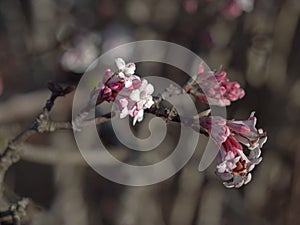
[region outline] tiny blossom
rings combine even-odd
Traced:
[[[143,121],[144,109],[150,108],[154,103],[152,96],[154,89],[153,85],[149,83],[146,79],[142,79],[133,89],[128,88],[124,88],[117,97],[117,102],[120,112],[120,117],[123,118],[127,116],[128,115],[132,117],[133,117],[133,125],[135,125],[137,121],[139,122]]]
[[[171,97],[179,95],[183,93],[183,89],[176,86],[172,84],[170,84],[170,86],[166,88],[164,92],[161,93],[162,98],[165,99],[171,98]]]
[[[218,165],[217,164],[217,169],[218,173],[224,174],[223,173],[231,171],[237,167],[236,164],[240,160],[240,156],[238,156],[236,157],[234,153],[231,151],[229,151],[225,156],[223,161]]]
[[[93,95],[97,96],[99,102],[104,101],[110,102],[115,100],[115,99],[118,94],[124,87],[127,88],[132,89],[138,84],[135,84],[140,82],[140,77],[136,75],[134,75],[135,68],[135,64],[134,63],[130,63],[126,64],[124,60],[120,58],[116,58],[115,62],[118,68],[118,71],[114,73],[109,69],[106,70],[103,77],[102,82],[99,83],[98,88],[94,91]],[[99,98],[98,96],[99,93]]]
[[[118,73],[119,78],[124,79],[125,83],[125,87],[127,88],[131,86],[134,78],[132,75],[134,75],[134,74],[136,67],[134,63],[130,63],[126,64],[124,60],[121,58],[117,58],[115,61],[116,64],[118,69]]]
[[[227,120],[217,116],[202,118],[200,122],[201,127],[205,129],[215,141],[220,148],[218,155],[217,175],[223,180],[223,184],[228,188],[235,187],[237,188],[250,182],[252,177],[251,172],[257,164],[261,163],[261,149],[267,138],[266,133],[261,129],[255,129],[257,119],[252,112],[248,120],[243,121]],[[249,154],[244,153],[243,145],[248,148]]]
[[[203,102],[203,103],[221,106],[226,106],[230,105],[232,101],[235,101],[242,98],[245,94],[244,90],[240,86],[240,84],[236,82],[232,82],[226,77],[227,73],[224,71],[214,71],[204,72],[200,66],[199,70],[199,74],[197,76],[195,81],[189,84],[190,86],[185,87],[186,92],[191,93],[197,97],[199,101]],[[200,84],[201,88],[197,85]]]

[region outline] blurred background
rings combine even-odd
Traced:
[[[60,131],[53,134],[37,135],[24,146],[24,155],[21,161],[11,167],[6,176],[7,195],[12,203],[20,196],[31,198],[32,202],[24,224],[97,225],[251,225],[299,224],[300,202],[300,112],[300,27],[299,22],[300,0],[20,0],[0,0],[0,149],[37,116],[49,94],[46,87],[49,80],[75,86],[91,62],[106,51],[121,44],[137,40],[154,39],[174,42],[195,52],[213,69],[223,68],[231,79],[240,82],[247,94],[243,99],[232,104],[227,110],[228,118],[246,119],[253,110],[257,111],[258,125],[268,132],[268,141],[263,149],[263,162],[255,169],[251,183],[239,189],[226,189],[214,173],[215,165],[201,173],[197,170],[207,139],[201,136],[199,148],[185,168],[165,182],[145,187],[128,187],[111,182],[94,172],[83,160],[76,146],[72,132]],[[167,142],[152,154],[141,156],[126,150],[115,141],[109,124],[104,124],[100,135],[117,158],[133,162],[147,162],[163,158],[177,141],[176,125],[171,124]],[[179,71],[167,65],[141,63],[137,65],[139,74],[164,76],[181,84],[188,78]],[[58,121],[71,120],[72,94],[57,101],[52,117]],[[141,137],[147,135],[147,117],[144,125],[139,123],[134,132]]]

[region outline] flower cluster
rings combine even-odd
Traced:
[[[253,112],[247,120],[227,120],[219,116],[211,116],[205,111],[194,116],[191,121],[195,121],[199,126],[199,119],[201,131],[211,136],[219,148],[218,155],[216,173],[221,179],[226,187],[230,188],[234,187],[238,188],[249,182],[252,177],[251,172],[262,160],[261,153],[261,149],[267,138],[266,133],[261,129],[256,128],[257,119]],[[151,108],[154,104],[153,96],[154,88],[147,80],[141,78],[135,74],[136,67],[134,63],[126,63],[121,57],[115,60],[118,69],[114,72],[109,69],[106,70],[103,79],[98,88],[93,91],[92,96],[97,96],[97,105],[104,101],[111,102],[115,102],[120,112],[120,118],[124,118],[127,116],[133,117],[133,125],[143,120],[144,110]],[[203,103],[220,106],[227,106],[245,95],[244,91],[236,81],[230,81],[227,77],[227,73],[223,71],[205,71],[203,66],[200,65],[198,74],[186,84],[182,89],[172,84],[156,98],[155,107],[153,107],[151,112],[156,115],[162,115],[166,118],[169,118],[168,110],[160,101],[167,101],[171,98],[185,93],[193,95],[198,100]],[[192,129],[195,124],[191,124]]]
[[[235,187],[237,188],[251,181],[251,172],[255,166],[261,162],[261,148],[267,139],[266,133],[261,129],[256,129],[256,122],[257,120],[253,112],[248,119],[244,121],[228,120],[218,116],[201,118],[200,126],[207,131],[215,141],[220,148],[218,155],[217,175],[222,179],[225,186],[229,188]]]
[[[123,118],[129,115],[134,118],[133,121],[133,125],[135,125],[137,121],[139,122],[143,121],[144,109],[150,108],[154,103],[152,96],[154,89],[153,85],[148,83],[149,82],[145,79],[140,80],[142,81],[135,83],[137,84],[130,86],[135,88],[131,89],[133,88],[124,88],[116,98],[119,109],[121,111],[120,118]]]
[[[136,67],[134,63],[130,63],[126,64],[122,58],[117,58],[115,62],[118,69],[115,73],[108,69],[106,70],[101,83],[100,83],[96,93],[98,97],[97,103],[100,103],[104,101],[110,102],[115,101],[120,111],[120,118],[124,118],[128,115],[134,118],[133,121],[133,125],[135,125],[137,121],[140,122],[143,120],[144,110],[151,107],[154,103],[152,97],[154,90],[153,84],[148,83],[147,79],[141,79],[138,75],[134,75]]]
[[[197,97],[199,101],[208,104],[222,106],[227,106],[231,104],[231,101],[235,101],[242,98],[245,94],[244,90],[240,86],[240,84],[236,82],[232,82],[226,77],[227,73],[224,71],[213,71],[205,72],[203,68],[200,67],[199,72],[195,80],[193,80],[189,84],[185,86],[185,91],[192,94]],[[200,83],[200,88],[199,86]]]

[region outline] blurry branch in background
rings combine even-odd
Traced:
[[[63,152],[62,149],[58,149],[52,146],[48,147],[49,146],[36,146],[28,144],[24,144],[22,147],[22,159],[32,162],[53,165],[63,164],[67,164],[79,166],[89,166],[82,157],[78,151],[70,151],[74,149],[70,149],[68,152]],[[107,164],[111,164],[113,163],[110,158],[107,158],[105,153],[102,155],[102,152],[97,153],[97,155],[101,155],[101,157],[94,162],[102,165]],[[112,149],[111,151],[118,156],[118,159],[124,159],[127,157],[127,153],[120,149]],[[93,152],[89,153],[93,155]],[[43,151],[40,150],[43,149]]]
[[[40,112],[41,106],[49,94],[49,91],[45,90],[41,90],[43,91],[36,91],[20,95],[15,96],[11,98],[5,102],[2,102],[0,106],[0,122],[1,124],[8,123],[15,121],[19,121],[19,120],[27,118]]]
[[[292,49],[293,42],[295,34],[299,21],[300,11],[300,7],[296,5],[298,1],[289,0],[284,2],[278,16],[275,24],[274,33],[274,37],[272,51],[269,61],[267,65],[267,74],[269,82],[268,83],[272,89],[278,91],[282,90],[284,94],[286,90],[285,84],[287,84],[286,79],[287,79],[288,63],[288,58]]]

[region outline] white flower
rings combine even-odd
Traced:
[[[138,89],[133,90],[130,95],[130,99],[135,102],[136,102],[136,108],[134,108],[133,115],[134,119],[133,121],[133,125],[135,125],[137,121],[140,122],[143,120],[144,110],[145,109],[150,108],[154,103],[153,99],[151,95],[154,92],[154,88],[152,84],[149,84],[147,80],[143,79],[141,85]]]
[[[241,157],[239,156],[235,157],[234,153],[231,151],[229,151],[226,155],[223,161],[218,165],[217,164],[217,169],[218,173],[223,173],[227,172],[231,173],[233,169],[237,168],[236,167],[236,163],[240,160]]]
[[[183,93],[181,88],[178,87],[172,84],[170,84],[170,85],[164,92],[163,91],[161,95],[164,100],[165,98],[165,100],[173,96],[175,96],[179,95]]]
[[[150,108],[154,103],[152,96],[154,89],[153,85],[148,83],[149,82],[146,79],[138,80],[139,81],[136,85],[132,85],[131,88],[127,88],[123,89],[122,93],[117,97],[117,103],[119,107],[121,113],[120,114],[120,118],[124,118],[128,115],[132,117],[133,117],[133,126],[134,124],[135,126],[136,122],[141,122],[143,119],[144,113],[144,109]]]
[[[136,67],[134,63],[128,63],[126,64],[124,60],[121,58],[116,58],[115,61],[116,64],[118,69],[118,77],[119,77],[125,81],[125,87],[127,88],[131,86],[132,84],[132,80],[135,79],[134,76],[133,77]]]
[[[143,120],[144,113],[144,109],[140,109],[142,110],[139,110],[136,116],[134,116],[133,123],[133,127],[135,125],[137,121],[140,122]]]
[[[231,182],[223,182],[224,186],[227,188],[231,188],[235,187],[236,188],[240,188],[242,186],[247,184],[251,181],[252,177],[251,173],[249,173],[245,176],[234,176]]]

